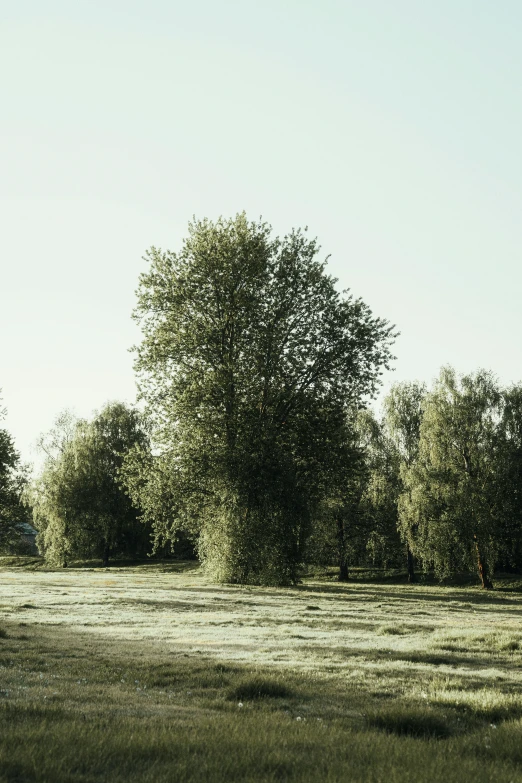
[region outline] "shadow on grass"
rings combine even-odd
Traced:
[[[0,556],[0,568],[15,568],[25,570],[41,570],[66,573],[71,571],[99,569],[105,571],[124,569],[131,569],[179,574],[189,572],[196,572],[201,568],[198,560],[150,559],[152,558],[117,559],[111,560],[108,567],[104,569],[102,559],[80,559],[70,561],[66,568],[49,566],[42,556],[21,556]]]
[[[355,567],[351,569],[349,578],[347,582],[338,582],[338,569],[330,568],[320,571],[313,569],[303,574],[303,580],[309,580],[330,581],[335,584],[364,584],[401,585],[415,587],[421,586],[430,587],[446,587],[450,589],[461,588],[482,590],[479,577],[475,573],[464,572],[454,574],[450,577],[439,579],[432,573],[419,573],[414,583],[410,583],[406,572],[401,569],[394,569],[386,570],[377,568]],[[495,591],[522,592],[522,574],[498,571],[494,574],[493,579]]]
[[[2,676],[10,693],[0,700],[0,780],[40,783],[164,783],[179,779],[187,783],[276,783],[321,783],[348,779],[354,783],[383,780],[419,783],[483,783],[518,779],[512,767],[520,758],[520,730],[506,725],[509,736],[503,741],[503,725],[494,733],[495,756],[479,756],[484,745],[482,715],[458,713],[453,704],[420,705],[409,699],[383,700],[378,704],[364,692],[364,673],[358,682],[350,683],[342,676],[325,679],[293,670],[282,672],[204,658],[171,648],[158,648],[149,640],[111,640],[101,635],[33,625],[29,640],[20,636],[17,624],[6,621],[9,637],[0,642],[4,657]],[[439,741],[451,736],[451,745]],[[234,701],[245,701],[243,710]],[[18,688],[23,674],[24,689]]]
[[[469,612],[470,608],[486,606],[509,606],[512,612],[522,613],[522,609],[518,610],[513,610],[514,599],[499,595],[500,590],[494,592],[484,591],[458,590],[449,587],[447,593],[443,587],[439,587],[439,592],[427,590],[418,585],[409,586],[405,585],[405,589],[400,591],[386,589],[385,592],[377,587],[365,583],[364,590],[360,590],[360,584],[353,590],[357,583],[329,584],[314,584],[306,583],[289,589],[299,592],[312,593],[317,596],[322,595],[326,598],[330,596],[345,596],[347,600],[353,599],[359,601],[367,600],[381,602],[385,600],[401,602],[424,602],[438,605],[447,604],[450,610],[456,612]],[[463,604],[460,606],[450,605],[455,602]],[[518,592],[514,590],[510,592]]]
[[[26,570],[42,570],[45,566],[45,562],[43,557],[35,556],[21,556],[0,556],[0,568],[18,568]]]
[[[186,686],[197,689],[206,690],[214,689],[218,690],[228,687],[233,679],[243,675],[243,670],[239,667],[206,659],[195,661],[189,658],[182,661],[178,658],[175,662],[171,663],[160,662],[149,665],[144,671],[140,669],[141,682],[146,684],[148,688],[173,688]]]
[[[438,714],[428,707],[424,709],[398,704],[391,707],[382,708],[378,711],[373,711],[366,716],[368,726],[392,734],[400,736],[408,736],[423,739],[446,739],[452,736],[455,731],[444,716]]]
[[[481,706],[463,707],[457,702],[446,701],[445,704],[455,710],[465,713],[469,716],[482,720],[490,724],[499,724],[506,721],[515,720],[519,720],[522,716],[522,708],[519,706],[511,706],[495,705],[489,706],[485,705]]]
[[[174,612],[181,612],[185,611],[192,612],[229,612],[231,608],[224,603],[220,604],[211,604],[193,601],[173,600],[158,599],[160,600],[141,598],[125,597],[116,599],[113,601],[121,606],[138,607],[142,607],[146,609]]]
[[[377,649],[343,646],[331,650],[325,646],[310,643],[305,649],[310,653],[324,653],[325,649],[328,649],[330,656],[334,656],[340,660],[353,659],[353,666],[358,665],[358,661],[362,663],[366,662],[373,663],[408,663],[424,666],[448,666],[454,668],[461,666],[468,668],[479,669],[491,667],[493,663],[491,657],[479,656],[475,653],[457,655],[453,653],[449,653],[434,651],[401,651],[385,649]],[[520,668],[510,662],[509,666],[510,670]]]
[[[247,676],[242,679],[233,687],[229,691],[227,695],[227,700],[246,701],[264,699],[268,698],[273,699],[289,698],[295,695],[290,688],[279,680],[273,678],[269,678],[258,676]]]
[[[130,569],[140,572],[148,572],[152,571],[156,572],[177,574],[191,572],[196,572],[200,569],[200,565],[199,561],[191,560],[180,560],[142,558],[138,559],[115,559],[110,561],[108,567],[104,569],[102,561],[98,559],[92,560],[83,560],[73,561],[68,565],[68,569],[100,569],[100,571],[123,570]]]

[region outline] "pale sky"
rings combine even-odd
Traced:
[[[396,380],[431,380],[447,362],[464,373],[482,367],[493,370],[504,385],[522,379],[521,337],[522,219],[522,4],[517,0],[393,0],[263,0],[146,0],[22,0],[3,4],[0,34],[1,103],[0,190],[0,388],[9,413],[5,422],[25,460],[34,461],[33,442],[66,406],[85,417],[109,400],[135,401],[131,346],[140,336],[131,318],[138,276],[146,267],[141,256],[150,245],[178,250],[190,217],[228,217],[244,210],[252,220],[262,215],[280,235],[305,224],[331,257],[329,270],[379,315],[398,325],[395,372],[384,377],[385,388]]]

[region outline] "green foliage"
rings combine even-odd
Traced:
[[[358,445],[364,455],[366,470],[360,498],[358,513],[359,521],[359,547],[358,562],[363,563],[369,559],[373,564],[386,568],[403,566],[408,563],[411,578],[411,563],[406,558],[406,551],[398,529],[398,501],[403,488],[401,470],[415,458],[418,446],[422,402],[425,392],[424,387],[414,383],[394,384],[383,402],[384,415],[379,419],[369,410],[360,411],[357,420]]]
[[[361,498],[368,480],[368,473],[365,453],[359,443],[356,425],[357,414],[353,413],[340,423],[335,438],[330,438],[329,449],[329,464],[325,461],[323,496],[313,520],[310,539],[307,549],[307,558],[310,563],[325,565],[339,564],[339,580],[344,581],[348,578],[350,565],[360,562],[367,534],[367,520],[361,510]]]
[[[418,455],[421,424],[422,420],[423,406],[427,391],[425,385],[417,382],[402,382],[393,385],[384,400],[384,420],[386,431],[397,451],[400,461],[406,466],[411,465]]]
[[[399,522],[398,505],[399,497],[404,490],[403,475],[416,459],[418,454],[423,407],[426,391],[425,385],[415,382],[401,382],[393,385],[384,401],[384,409],[383,428],[389,445],[387,450],[391,455],[388,461],[390,467],[387,472],[388,477],[388,504],[393,496],[394,528],[402,533],[401,537],[406,543],[406,563],[409,582],[415,581],[414,558],[407,537],[401,529]],[[391,551],[398,549],[398,539],[392,533],[389,537],[395,545],[390,547]]]
[[[510,570],[522,570],[522,386],[516,385],[503,391],[503,409],[496,446],[497,474],[497,493],[496,504],[500,512],[499,516],[500,532],[498,543],[498,559],[502,568]]]
[[[23,525],[30,520],[30,512],[24,500],[24,492],[27,485],[27,468],[21,464],[19,455],[15,448],[13,440],[7,430],[2,428],[0,432],[0,551],[11,554],[24,552]],[[0,408],[0,421],[4,418],[6,411]]]
[[[121,403],[110,403],[90,422],[82,420],[74,422],[69,414],[62,414],[48,437],[40,440],[48,456],[44,468],[32,489],[32,496],[35,525],[39,531],[38,544],[49,563],[65,565],[70,557],[100,556],[107,566],[110,557],[119,554],[135,555],[147,551],[148,532],[138,518],[138,510],[122,488],[119,474],[126,453],[133,447],[146,448],[148,440],[140,414]]]
[[[344,424],[348,408],[375,391],[380,368],[388,365],[393,331],[385,321],[374,317],[363,302],[341,294],[317,257],[319,246],[298,229],[282,239],[272,237],[268,224],[248,222],[243,214],[232,220],[193,222],[179,254],[152,249],[148,254],[149,271],[141,276],[135,317],[144,332],[136,360],[140,390],[153,423],[155,452],[151,459],[136,451],[124,467],[128,491],[143,504],[147,518],[154,522],[157,541],[175,541],[180,529],[197,538],[200,555],[210,573],[220,581],[279,583],[296,582],[299,563],[304,559],[311,521],[331,484],[331,451]]]
[[[462,568],[469,569],[478,568],[485,588],[491,586],[490,574],[498,554],[501,526],[501,515],[498,502],[499,479],[498,440],[502,409],[502,396],[494,377],[485,371],[459,378],[451,368],[444,368],[432,391],[426,396],[423,408],[418,455],[411,465],[403,467],[402,475],[405,487],[399,503],[401,529],[415,554],[442,577]]]
[[[264,676],[257,675],[244,677],[229,690],[228,695],[228,699],[236,701],[248,701],[269,698],[277,699],[284,698],[288,698],[293,695],[292,690],[283,682],[272,677],[271,678]]]
[[[366,552],[373,564],[386,568],[397,565],[402,559],[401,544],[397,530],[397,502],[400,489],[399,469],[400,463],[400,455],[388,433],[385,420],[378,421],[371,411],[362,411],[357,422],[360,442],[365,454],[367,470],[367,479],[361,499],[361,514],[364,520]]]

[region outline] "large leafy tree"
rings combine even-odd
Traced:
[[[14,551],[23,548],[23,524],[29,521],[29,512],[24,500],[24,491],[27,484],[27,469],[22,466],[19,455],[15,448],[13,439],[5,428],[0,428],[0,551]],[[0,408],[0,421],[4,419],[6,412],[5,408]]]
[[[400,523],[412,549],[426,564],[432,565],[441,577],[462,567],[477,570],[484,588],[492,588],[491,574],[498,552],[502,526],[502,511],[499,505],[499,467],[498,430],[502,409],[502,395],[493,376],[485,371],[459,377],[452,368],[443,368],[433,390],[425,397],[417,457],[403,474],[405,489],[399,500]]]
[[[124,458],[131,448],[147,449],[148,437],[139,413],[121,403],[110,403],[89,422],[84,420],[72,421],[70,414],[62,414],[50,434],[40,441],[48,456],[42,473],[35,483],[32,491],[35,525],[39,531],[38,545],[49,561],[66,566],[69,557],[100,556],[107,567],[110,557],[119,554],[135,555],[147,550],[148,532],[139,519],[139,511],[121,486],[120,473]]]
[[[339,293],[318,256],[318,244],[298,229],[282,239],[272,237],[270,225],[248,222],[244,214],[230,220],[194,221],[179,253],[152,249],[148,254],[149,270],[140,277],[136,315],[144,336],[137,349],[136,364],[141,392],[153,421],[156,453],[147,475],[160,492],[147,492],[148,479],[135,471],[133,486],[150,498],[169,497],[169,513],[160,517],[159,534],[172,536],[184,525],[197,535],[200,554],[216,578],[230,581],[294,582],[308,536],[311,515],[322,499],[329,440],[350,407],[375,391],[380,369],[389,363],[393,330],[386,321],[374,317],[365,302]]]

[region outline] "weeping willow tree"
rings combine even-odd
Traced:
[[[428,566],[433,566],[438,576],[446,576],[462,568],[477,571],[484,589],[492,588],[492,572],[498,553],[502,530],[503,514],[499,499],[503,475],[499,458],[499,429],[502,418],[503,398],[497,383],[491,373],[484,371],[458,377],[453,368],[443,368],[433,389],[424,400],[417,458],[402,472],[405,490],[399,499],[399,515],[401,528],[413,552]]]
[[[326,273],[326,261],[318,260],[319,246],[299,229],[279,240],[266,223],[248,221],[243,213],[230,220],[193,222],[178,254],[153,248],[148,253],[149,270],[140,277],[135,315],[144,335],[135,351],[139,389],[153,424],[155,454],[149,461],[136,454],[127,467],[129,492],[142,499],[156,528],[158,541],[176,538],[180,529],[190,530],[197,538],[199,554],[214,578],[224,581],[278,583],[295,582],[305,553],[312,517],[322,499],[330,465],[329,446],[351,406],[375,392],[380,369],[389,364],[393,330],[383,319],[375,318],[365,303],[337,291],[334,279]]]
[[[396,479],[394,483],[395,497],[396,525],[401,533],[406,545],[406,563],[409,583],[415,581],[414,557],[406,534],[399,524],[398,507],[399,497],[404,488],[403,477],[414,463],[418,456],[424,399],[427,391],[425,385],[417,382],[401,382],[393,385],[384,400],[384,409],[383,426],[394,455],[394,463]]]
[[[366,466],[366,479],[361,497],[360,509],[364,533],[364,560],[369,559],[371,563],[385,568],[398,566],[400,561],[400,539],[397,530],[397,501],[400,488],[399,473],[399,455],[386,430],[383,420],[376,417],[371,410],[360,411],[357,421],[357,428],[360,446],[363,452]]]
[[[139,519],[140,513],[121,486],[120,471],[126,453],[133,447],[147,448],[148,439],[139,414],[121,403],[110,403],[90,421],[76,420],[67,414],[61,416],[52,432],[40,442],[47,456],[42,472],[33,485],[31,493],[35,526],[39,532],[37,544],[49,563],[65,567],[71,558],[100,557],[105,567],[112,556],[124,554],[132,556],[145,553],[149,547],[150,532]]]

